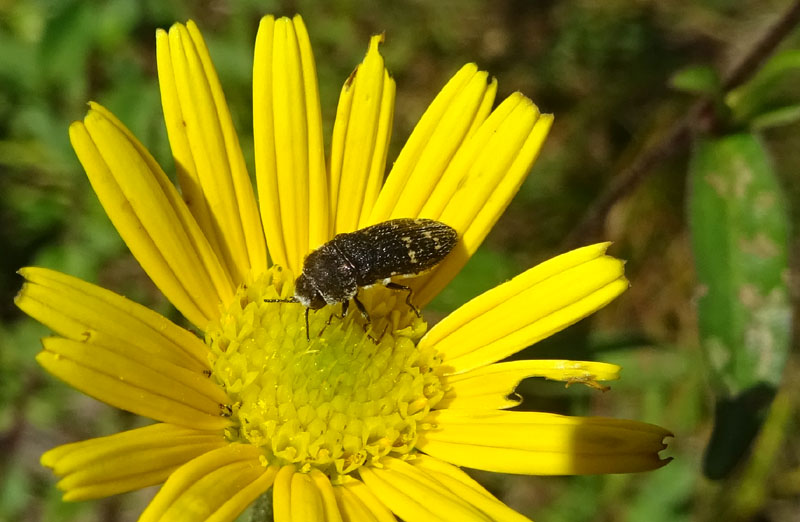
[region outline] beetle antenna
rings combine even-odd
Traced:
[[[300,301],[295,297],[290,297],[292,298],[271,299],[265,299],[262,301],[267,302],[274,302],[293,303],[297,303]]]
[[[295,295],[294,297],[289,298],[277,299],[264,299],[263,302],[278,303],[298,303],[300,302]],[[309,316],[309,307],[305,307],[305,319],[306,327],[307,341],[310,342]]]

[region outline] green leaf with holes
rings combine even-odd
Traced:
[[[789,348],[791,311],[787,286],[788,268],[787,252],[788,218],[783,194],[764,147],[754,134],[744,133],[700,141],[693,150],[689,174],[689,218],[698,284],[697,303],[699,331],[717,404],[714,432],[706,454],[705,470],[708,477],[717,478],[727,475],[746,452],[758,431],[781,379]]]

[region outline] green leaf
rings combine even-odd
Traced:
[[[698,284],[698,313],[699,331],[717,402],[715,429],[706,456],[706,474],[714,478],[726,475],[741,458],[757,433],[781,378],[790,345],[791,310],[787,285],[788,269],[788,220],[783,194],[761,142],[752,134],[743,133],[699,142],[693,151],[689,174],[689,218]]]
[[[789,49],[773,55],[762,68],[755,74],[751,80],[728,93],[725,100],[726,104],[730,107],[734,120],[740,123],[748,124],[759,117],[768,113],[795,106],[800,102],[800,94],[796,88],[800,79],[800,50]]]
[[[73,99],[85,92],[86,77],[85,70],[97,29],[95,7],[89,4],[72,0],[58,4],[51,14],[39,46],[40,62],[49,81],[60,88],[59,95],[66,95],[67,99]]]
[[[760,130],[768,128],[792,124],[800,120],[800,104],[796,104],[778,108],[764,112],[755,117],[751,121],[751,127],[755,130]]]
[[[693,518],[685,510],[683,504],[686,498],[690,498],[697,485],[698,480],[694,463],[687,459],[677,459],[657,473],[643,474],[636,478],[637,482],[641,480],[640,489],[637,495],[625,497],[629,507],[627,520],[645,520],[649,522],[671,522],[688,521]]]
[[[704,65],[702,66],[692,66],[680,70],[673,75],[670,80],[670,86],[676,90],[696,94],[712,95],[720,91],[721,81],[718,74],[713,68]]]

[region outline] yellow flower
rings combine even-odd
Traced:
[[[84,120],[70,126],[71,142],[105,210],[130,249],[157,286],[205,339],[112,292],[43,267],[21,269],[26,281],[16,300],[20,308],[55,331],[36,358],[47,371],[94,398],[158,422],[147,427],[54,448],[41,458],[58,476],[66,501],[97,498],[164,483],[141,520],[231,520],[272,487],[276,521],[335,520],[525,520],[468,477],[458,466],[520,474],[577,474],[633,472],[658,468],[666,429],[633,421],[569,417],[537,412],[504,411],[520,402],[511,395],[518,381],[533,376],[592,385],[618,377],[617,365],[559,360],[498,361],[594,312],[628,288],[621,261],[604,255],[608,244],[591,245],[551,259],[463,305],[431,329],[407,307],[404,296],[379,285],[359,293],[373,321],[368,328],[358,313],[340,317],[334,305],[313,312],[307,333],[301,304],[264,302],[291,295],[305,255],[337,234],[398,217],[425,217],[443,221],[459,231],[459,245],[435,270],[410,280],[417,306],[429,302],[469,259],[515,194],[534,161],[553,119],[517,92],[493,108],[497,82],[472,64],[465,65],[433,100],[382,184],[392,121],[395,86],[377,49],[382,37],[373,37],[364,60],[343,86],[337,112],[328,168],[325,162],[315,66],[303,20],[265,17],[260,25],[255,48],[253,118],[258,199],[254,193],[223,94],[202,37],[192,22],[157,33],[158,70],[165,118],[181,190],[180,194],[148,152],[110,112],[93,102]]]

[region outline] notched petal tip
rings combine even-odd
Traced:
[[[370,38],[370,42],[368,48],[367,54],[375,53],[379,53],[379,45],[385,42],[385,32],[383,32],[374,35]]]
[[[100,109],[97,107],[90,105],[90,107],[83,119],[83,125],[88,128],[89,127],[103,121],[105,119]]]
[[[21,308],[20,302],[24,299],[27,292],[29,283],[25,282],[20,288],[15,295],[13,299],[14,304],[19,308]]]
[[[282,17],[275,18],[274,21],[276,25],[283,24],[293,25],[293,23],[292,19],[287,16],[280,16]]]
[[[374,59],[376,58],[382,60],[382,56],[379,50],[379,45],[385,42],[385,33],[381,33],[372,36],[368,45],[368,49],[364,59],[360,64],[356,66],[345,81],[344,84],[344,89],[347,90],[351,89],[354,83],[359,70],[369,59]]]
[[[516,91],[511,94],[514,95],[518,95],[521,103],[532,106],[537,109],[538,112],[539,108],[537,104],[529,97],[520,91]],[[549,115],[552,116],[552,114]]]
[[[193,20],[192,19],[188,19],[185,23],[179,22],[175,22],[170,26],[169,31],[170,32],[171,32],[178,29],[185,28],[190,25],[195,25],[196,28],[196,26]]]
[[[16,306],[20,307],[19,301],[23,299],[29,288],[32,283],[32,279],[33,273],[38,269],[35,267],[22,267],[15,272],[24,279],[23,283],[14,298],[14,302]]]
[[[109,112],[108,111],[102,104],[93,100],[89,100],[91,101],[87,102],[87,106],[89,107],[89,111]]]

